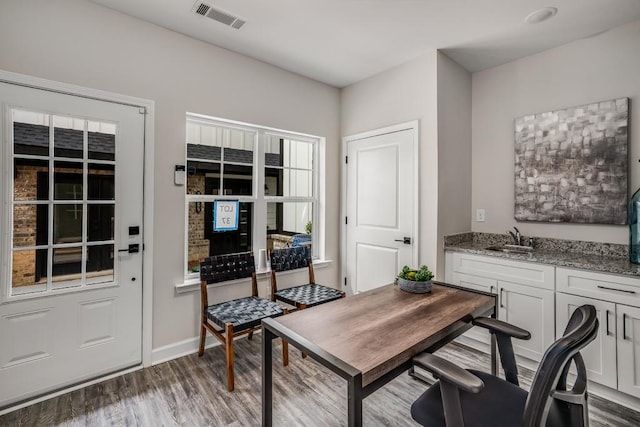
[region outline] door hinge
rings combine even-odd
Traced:
[[[345,225],[349,224],[348,223],[348,217],[345,217]]]
[[[344,277],[344,285],[346,288],[347,284],[347,279],[348,278]]]
[[[348,164],[348,156],[345,156],[345,163]]]

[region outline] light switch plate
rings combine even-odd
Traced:
[[[483,209],[477,209],[476,212],[476,221],[479,222],[484,222],[485,220],[485,210]]]

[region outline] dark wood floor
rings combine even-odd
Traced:
[[[191,355],[119,377],[33,405],[0,417],[0,426],[243,426],[259,426],[261,421],[261,392],[260,351],[261,337],[258,333],[252,341],[241,339],[236,342],[236,390],[228,393],[225,386],[224,351],[220,346],[207,350],[202,358]],[[276,365],[274,372],[274,426],[341,426],[346,424],[346,382],[342,380],[309,358],[302,359],[298,351],[292,349],[288,368]],[[403,374],[365,400],[363,406],[364,424],[368,426],[416,426],[410,417],[409,406],[424,390],[426,385]],[[640,414],[598,398],[591,398],[590,414],[592,426],[640,426]],[[489,361],[485,355],[460,346],[451,345],[438,352],[464,366],[489,369]],[[532,373],[522,368],[522,384],[528,387]],[[273,358],[279,363],[281,353],[277,347]]]

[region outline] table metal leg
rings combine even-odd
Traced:
[[[262,427],[272,427],[272,400],[273,360],[272,347],[272,342],[275,337],[275,335],[266,328],[263,328],[262,337]]]
[[[493,376],[497,376],[499,372],[499,368],[497,354],[497,338],[495,334],[491,333],[490,336],[490,341],[491,373]],[[497,308],[497,295],[496,298],[496,305],[494,305],[494,311],[491,317],[495,319],[499,318],[498,317]]]
[[[360,373],[348,380],[348,427],[362,427],[362,401],[363,397],[362,388],[362,377]]]
[[[490,353],[491,361],[491,373],[493,376],[497,376],[499,371],[498,360],[496,355],[497,351],[496,349],[497,345],[497,340],[495,334],[491,334],[491,340],[490,344],[491,348],[490,350],[491,354]]]

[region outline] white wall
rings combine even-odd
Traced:
[[[433,271],[437,266],[437,231],[438,163],[437,94],[437,53],[432,51],[414,60],[342,89],[342,101],[341,122],[342,136],[347,136],[391,125],[418,119],[420,123],[419,172],[420,200],[419,247],[420,263],[428,265]]]
[[[339,90],[248,58],[192,39],[83,0],[3,0],[0,4],[0,69],[93,88],[154,100],[156,108],[155,149],[155,236],[153,348],[157,348],[197,336],[199,293],[175,294],[174,285],[183,281],[184,237],[184,188],[173,185],[173,166],[185,162],[185,115],[188,111],[326,137],[328,171],[339,163]],[[326,173],[327,258],[339,261],[339,175]],[[210,297],[214,300],[246,295],[249,287],[229,286],[220,288]],[[317,270],[318,282],[339,284],[337,261],[329,267]]]
[[[527,222],[515,223],[514,214],[514,118],[524,115],[543,112],[615,98],[627,97],[631,99],[629,154],[630,177],[629,189],[632,194],[640,185],[640,103],[640,20],[596,36],[575,42],[494,68],[473,74],[472,111],[473,164],[472,177],[472,213],[477,208],[486,209],[486,223],[472,222],[472,231],[502,233],[516,225],[526,235],[608,242],[624,244],[628,242],[628,226],[531,223]]]
[[[439,278],[444,279],[444,236],[469,231],[471,226],[471,113],[472,78],[470,73],[442,53],[438,53],[437,70],[438,128],[438,233],[437,241],[438,247],[438,259],[437,270],[441,274]],[[430,201],[433,198],[427,195]]]

